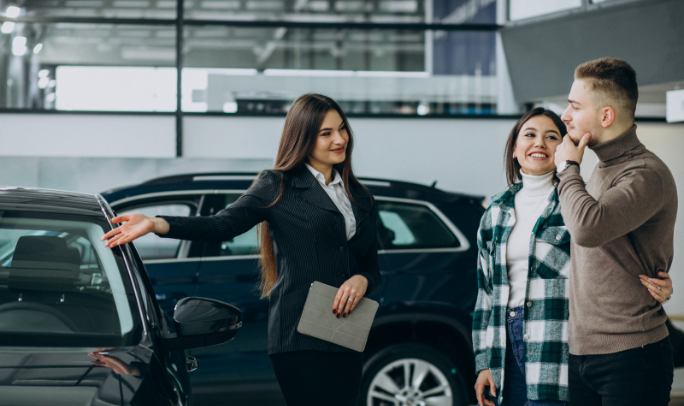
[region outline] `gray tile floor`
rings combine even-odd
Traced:
[[[249,385],[226,386],[219,388],[215,387],[193,388],[193,406],[286,406],[277,384],[271,383],[257,383]],[[681,390],[677,392],[679,396],[673,397],[669,406],[684,406],[684,397]]]
[[[283,402],[282,397],[279,393],[262,393],[256,396],[252,393],[249,394],[236,392],[228,396],[224,394],[202,394],[195,396],[193,406],[229,406],[285,406],[285,402]],[[684,406],[684,396],[671,399],[670,406]]]
[[[234,392],[227,396],[224,394],[216,394],[206,393],[196,394],[194,398],[193,406],[221,406],[225,405],[236,406],[286,406],[279,393],[270,391],[265,391],[256,396],[252,393],[246,393]],[[684,397],[677,397],[672,399],[669,406],[684,406]]]

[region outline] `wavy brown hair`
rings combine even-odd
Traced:
[[[567,134],[567,130],[566,126],[556,113],[542,107],[538,107],[533,109],[521,117],[510,132],[504,152],[504,157],[506,176],[509,187],[510,186],[521,180],[521,167],[517,159],[512,157],[519,134],[524,124],[532,118],[541,115],[548,117],[554,122],[560,133],[562,138]]]
[[[353,172],[351,162],[354,142],[351,128],[347,119],[339,105],[329,97],[318,94],[304,94],[294,101],[286,117],[283,131],[273,170],[281,173],[280,190],[278,196],[268,207],[275,205],[281,198],[288,183],[291,173],[303,167],[315,145],[319,131],[327,113],[334,110],[339,113],[349,137],[346,150],[346,156],[344,161],[333,166],[341,175],[346,192],[350,199],[358,205],[350,190],[350,185],[358,186],[371,196],[367,189],[358,181]],[[261,292],[261,298],[269,297],[272,289],[278,278],[276,260],[272,237],[269,231],[268,224],[264,221],[259,225],[257,230],[260,241],[260,261],[261,271],[259,288]],[[372,208],[361,207],[366,211]]]

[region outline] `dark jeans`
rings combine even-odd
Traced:
[[[648,405],[657,406],[667,406],[670,400],[670,393],[673,380],[673,361],[672,348],[668,337],[661,341],[641,347],[611,354],[575,356],[571,354],[569,358],[569,385],[571,406],[644,406]]]
[[[567,402],[548,400],[528,400],[527,396],[525,372],[525,359],[523,333],[523,307],[518,307],[507,310],[507,336],[503,391],[503,401],[500,406],[567,406]],[[485,393],[489,393],[488,387]],[[494,399],[488,397],[489,401]]]
[[[363,354],[356,352],[346,352],[298,351],[294,352],[275,354],[270,356],[272,365],[281,390],[288,406],[356,406],[361,381]]]

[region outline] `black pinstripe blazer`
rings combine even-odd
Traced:
[[[211,242],[225,241],[245,232],[262,221],[267,221],[274,244],[277,263],[278,279],[271,293],[269,307],[268,334],[268,354],[305,350],[315,350],[337,352],[352,351],[335,344],[300,334],[296,330],[311,283],[315,281],[338,287],[353,275],[362,275],[368,279],[367,295],[376,291],[381,283],[377,251],[376,224],[378,213],[374,204],[372,210],[365,210],[352,201],[352,207],[357,225],[356,234],[347,242],[343,216],[312,174],[303,166],[288,173],[283,195],[275,205],[267,208],[277,197],[283,177],[280,171],[263,171],[253,185],[237,201],[215,215],[207,217],[164,217],[170,225],[170,232],[162,237]],[[353,198],[364,208],[371,208],[372,199],[359,185],[351,188]]]

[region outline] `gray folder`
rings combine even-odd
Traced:
[[[366,298],[361,298],[354,310],[345,317],[337,318],[332,311],[333,301],[339,289],[319,282],[314,282],[311,286],[297,330],[300,333],[324,340],[360,352],[364,351],[370,329],[379,306],[377,302]]]

